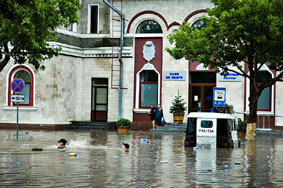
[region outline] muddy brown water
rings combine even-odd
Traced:
[[[33,131],[20,131],[18,141],[13,130],[0,130],[0,187],[142,187],[181,187],[234,187],[283,187],[283,136],[257,135],[257,142],[246,142],[242,140],[241,148],[231,149],[215,149],[201,148],[195,153],[192,148],[183,148],[184,134],[151,134],[147,132],[132,132],[126,135],[119,135],[115,132],[95,131],[59,131],[55,132]],[[61,137],[68,140],[66,151],[58,151],[55,144]],[[121,148],[122,141],[130,144],[130,150],[124,152]],[[32,148],[42,148],[44,151],[32,151]],[[77,157],[70,157],[69,153],[76,153]],[[227,164],[229,169],[224,169]]]

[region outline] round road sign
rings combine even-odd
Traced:
[[[16,93],[22,92],[25,86],[25,84],[23,80],[19,78],[17,78],[13,80],[11,84],[11,89]]]

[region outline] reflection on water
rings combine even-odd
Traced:
[[[199,148],[196,153],[190,148],[183,148],[184,134],[151,134],[147,132],[135,132],[125,135],[119,135],[115,132],[95,131],[72,132],[74,131],[40,132],[33,131],[27,132],[20,132],[19,141],[16,140],[15,131],[0,130],[0,186],[6,186],[19,187],[23,186],[46,187],[214,187],[283,187],[283,160],[281,160],[283,153],[283,138],[276,136],[268,136],[258,135],[256,143],[252,142],[242,142],[242,147],[234,149],[215,149]],[[58,151],[55,144],[61,137],[68,140],[66,151]],[[121,149],[122,142],[130,143],[130,150],[126,152]],[[43,148],[43,151],[30,151],[35,147]],[[69,157],[70,152],[77,153],[76,157]],[[146,138],[149,142],[144,142],[141,138]]]

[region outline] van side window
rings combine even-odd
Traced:
[[[201,127],[204,128],[212,128],[213,126],[213,121],[204,120],[202,121],[201,122]]]

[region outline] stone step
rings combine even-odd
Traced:
[[[154,131],[154,129],[150,129],[150,133],[178,133],[185,134],[185,130],[175,129],[177,130],[162,129],[164,130],[159,129],[155,129]]]
[[[116,128],[116,127],[115,123],[107,122],[109,123],[105,122],[71,122],[73,123],[68,126],[68,129],[75,129],[92,130],[115,130]]]

